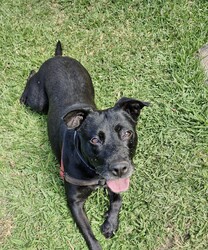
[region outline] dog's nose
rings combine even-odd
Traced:
[[[115,163],[110,166],[110,169],[114,176],[121,177],[127,173],[129,168],[129,163],[125,161],[121,162],[119,162]]]

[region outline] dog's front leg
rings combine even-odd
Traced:
[[[70,209],[72,215],[76,223],[86,242],[90,250],[100,250],[102,249],[100,245],[96,239],[93,233],[84,209],[84,203],[92,191],[92,189],[86,187],[84,188],[74,186],[67,183],[65,183],[65,186],[67,198],[67,202]]]
[[[119,219],[119,214],[122,203],[122,200],[120,194],[113,193],[112,191],[108,189],[110,204],[109,210],[108,211],[106,215],[107,217],[102,226],[101,225],[101,230],[103,234],[106,238],[108,238],[112,237],[117,230],[118,229]]]

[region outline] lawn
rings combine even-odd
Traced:
[[[135,159],[136,170],[132,178],[130,190],[123,194],[123,206],[120,216],[120,229],[112,239],[106,240],[99,230],[108,204],[104,189],[96,190],[86,203],[86,209],[94,232],[104,250],[166,250],[170,249],[203,250],[208,249],[208,107],[208,86],[205,82],[205,76],[198,59],[197,50],[208,42],[208,2],[201,0],[171,0],[139,1],[77,0],[73,1],[61,0],[42,1],[34,0],[8,0],[0,3],[0,66],[1,70],[0,87],[0,209],[0,249],[5,250],[44,249],[79,250],[87,249],[84,241],[73,221],[66,205],[63,184],[59,177],[59,165],[51,151],[47,136],[46,123],[46,116],[41,116],[20,105],[19,98],[24,88],[30,70],[37,69],[45,60],[54,55],[56,40],[61,40],[65,54],[77,59],[87,68],[91,75],[95,88],[97,106],[100,110],[110,107],[122,96],[132,97],[151,102],[151,107],[143,109],[137,129],[139,141]]]

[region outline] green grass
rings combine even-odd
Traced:
[[[110,107],[122,96],[132,97],[151,102],[151,107],[143,110],[138,128],[139,142],[135,159],[136,171],[132,178],[130,190],[123,194],[123,206],[120,216],[120,228],[113,239],[107,240],[102,236],[99,228],[103,221],[103,215],[107,207],[107,200],[102,189],[94,193],[87,202],[86,206],[93,230],[103,249],[122,250],[165,250],[170,249],[203,250],[208,249],[208,133],[207,129],[208,105],[207,85],[197,57],[197,50],[207,42],[208,34],[208,2],[201,0],[134,1],[82,0],[72,1],[60,0],[46,1],[9,0],[1,1],[0,14],[1,37],[0,56],[1,77],[0,82],[0,142],[0,246],[1,250],[32,249],[87,249],[84,241],[77,229],[66,206],[63,186],[58,174],[58,165],[51,151],[47,136],[46,125],[46,117],[33,113],[19,104],[19,98],[24,88],[27,77],[31,69],[37,69],[43,62],[54,54],[55,44],[59,38],[62,42],[65,55],[69,55],[80,61],[89,71],[94,82],[97,105],[100,109]]]

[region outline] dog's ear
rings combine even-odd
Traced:
[[[63,118],[63,119],[65,123],[69,129],[74,129],[79,127],[82,123],[86,117],[88,115],[90,111],[84,110],[76,110],[74,111],[68,112]]]
[[[130,98],[124,97],[123,97],[115,104],[115,108],[120,108],[122,109],[130,115],[134,121],[138,121],[137,120],[140,114],[140,110],[145,106],[149,106],[151,104],[148,102],[146,102]]]

